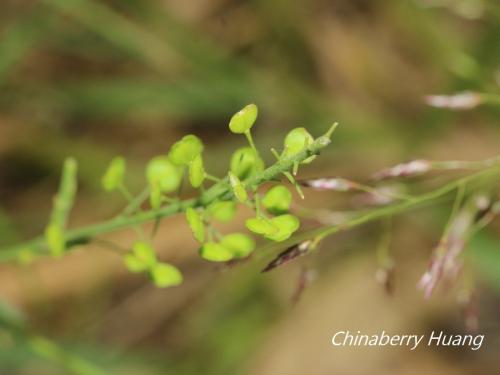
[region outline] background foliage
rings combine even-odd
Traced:
[[[207,145],[206,164],[219,175],[227,170],[229,154],[245,141],[226,132],[229,117],[250,101],[259,104],[260,114],[255,139],[268,163],[274,159],[268,148],[278,145],[292,127],[305,126],[316,136],[335,120],[341,123],[328,150],[309,167],[301,168],[303,176],[337,175],[362,180],[382,167],[415,158],[480,160],[497,154],[500,145],[499,108],[488,104],[467,112],[451,112],[427,107],[423,95],[468,90],[498,95],[500,82],[500,5],[494,0],[338,0],[334,1],[236,0],[187,1],[7,0],[0,5],[0,245],[7,245],[41,232],[46,223],[63,158],[72,154],[80,164],[80,191],[71,222],[72,227],[112,216],[123,204],[119,197],[112,198],[100,190],[100,178],[112,156],[126,154],[130,169],[129,182],[135,192],[144,184],[143,165],[154,155],[164,153],[173,142],[189,132],[199,135]],[[377,222],[331,238],[314,257],[305,258],[263,276],[252,262],[241,267],[217,270],[197,258],[195,243],[183,218],[173,218],[162,223],[156,244],[161,258],[179,264],[187,281],[177,289],[157,290],[146,279],[126,273],[118,257],[93,245],[59,261],[43,260],[28,268],[3,264],[0,269],[0,327],[9,327],[0,333],[0,373],[10,374],[158,374],[232,374],[237,373],[282,374],[325,373],[398,373],[475,374],[500,372],[495,355],[500,350],[498,219],[469,246],[471,277],[477,287],[482,331],[486,332],[485,347],[478,352],[423,350],[413,354],[402,350],[333,350],[329,344],[332,332],[341,329],[414,333],[438,329],[460,332],[463,328],[461,310],[445,290],[426,303],[415,287],[449,214],[446,204],[401,216],[392,223],[391,251],[397,262],[394,297],[387,297],[372,276],[377,268],[376,250],[385,225]],[[318,278],[295,307],[289,304],[302,268],[307,263],[317,271]],[[307,193],[305,206],[340,209],[350,204],[342,195]],[[248,212],[240,211],[238,220],[222,228],[240,229]],[[109,239],[128,244],[133,233],[112,234]]]

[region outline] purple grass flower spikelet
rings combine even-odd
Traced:
[[[458,304],[462,305],[466,331],[470,333],[474,333],[478,331],[479,325],[479,311],[476,291],[473,289],[467,289],[460,292],[458,296]]]
[[[459,93],[452,95],[429,95],[424,97],[425,103],[431,107],[454,110],[467,110],[472,109],[478,106],[483,103],[483,97],[478,93],[467,91],[465,92]]]
[[[391,204],[405,196],[405,186],[402,184],[397,184],[393,183],[391,184],[381,185],[370,189],[369,191],[365,191],[354,195],[351,200],[354,207],[362,207],[381,206]]]
[[[374,189],[370,192],[365,192],[357,194],[352,197],[352,204],[356,207],[361,207],[380,206],[387,205],[393,203],[395,199],[395,195],[399,193],[398,186],[381,186]]]
[[[432,166],[430,161],[426,160],[418,159],[405,163],[399,164],[395,166],[381,170],[373,175],[373,180],[377,181],[394,178],[403,177],[411,177],[421,175],[430,171]]]
[[[335,191],[346,192],[351,190],[356,189],[357,185],[355,182],[342,178],[319,178],[315,179],[302,180],[298,182],[302,186],[322,191]]]
[[[288,248],[282,252],[261,271],[262,273],[267,272],[288,262],[298,257],[306,254],[311,248],[313,241],[311,240],[307,240],[305,241],[294,245]]]
[[[300,300],[306,288],[310,286],[317,278],[317,271],[313,269],[307,268],[303,268],[300,273],[295,290],[291,298],[291,304],[296,305]]]
[[[425,298],[430,298],[439,281],[445,276],[448,280],[455,281],[462,267],[462,262],[460,257],[470,236],[470,229],[475,222],[478,214],[484,207],[488,198],[483,195],[473,196],[451,220],[448,230],[443,236],[434,252],[428,269],[421,278],[417,285],[418,288],[423,290]]]
[[[383,286],[385,293],[390,296],[394,295],[395,267],[392,261],[377,269],[375,273],[375,279],[379,284]]]
[[[423,290],[425,299],[429,299],[442,276],[443,270],[443,262],[444,254],[446,250],[443,244],[441,242],[434,251],[434,253],[429,264],[428,269],[422,276],[417,284],[417,289]]]

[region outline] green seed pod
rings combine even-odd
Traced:
[[[247,256],[252,253],[255,248],[255,241],[250,237],[245,234],[241,233],[233,233],[223,237],[221,241],[221,245],[226,248],[229,249],[235,258],[243,258]]]
[[[149,268],[156,264],[156,255],[155,251],[151,245],[143,241],[139,241],[133,244],[133,255],[140,261],[148,268]]]
[[[207,208],[208,213],[214,218],[222,222],[228,222],[232,220],[236,212],[236,205],[234,201],[218,201],[209,205]]]
[[[148,265],[138,258],[132,253],[131,253],[124,255],[123,260],[126,267],[130,272],[135,273],[140,273],[146,271],[149,267]]]
[[[150,271],[150,276],[156,286],[161,288],[173,286],[176,286],[182,283],[183,279],[181,272],[177,268],[170,264],[166,263],[158,263],[152,267]]]
[[[244,147],[236,150],[233,154],[231,158],[230,167],[231,172],[243,181],[251,177],[255,174],[264,170],[264,163],[261,158],[257,156],[253,149],[250,147]]]
[[[215,262],[223,262],[231,260],[233,258],[233,254],[230,250],[218,243],[212,242],[207,242],[199,250],[201,257],[207,260]]]
[[[253,218],[247,219],[245,223],[247,228],[251,231],[258,234],[266,235],[270,235],[278,232],[278,228],[271,222],[273,221],[263,218],[257,217]]]
[[[115,157],[111,162],[102,178],[101,182],[103,187],[105,191],[113,191],[119,188],[123,183],[124,178],[126,170],[126,162],[124,158],[120,157]]]
[[[206,175],[205,170],[203,164],[203,160],[201,156],[202,155],[198,155],[190,162],[189,167],[189,178],[191,185],[195,188],[199,188],[202,184],[204,180]]]
[[[278,231],[272,234],[266,234],[265,237],[271,240],[279,242],[283,241],[289,238],[295,231],[299,229],[300,223],[299,219],[294,216],[289,214],[285,214],[274,218],[270,222],[278,228]]]
[[[263,204],[267,211],[273,214],[282,214],[288,211],[290,207],[291,201],[292,196],[290,191],[283,185],[279,185],[272,188],[266,192],[266,194],[262,200],[262,204]]]
[[[285,138],[284,145],[284,150],[283,157],[289,157],[298,153],[310,146],[314,141],[314,139],[306,129],[302,127],[293,129],[289,132]],[[302,163],[310,163],[315,158],[315,154],[309,158],[303,161]]]
[[[61,180],[58,192],[54,198],[53,207],[49,223],[45,230],[45,237],[49,248],[53,256],[58,256],[62,255],[65,249],[65,231],[66,225],[70,211],[73,205],[77,187],[77,164],[75,159],[71,158],[67,158],[63,165]]]
[[[168,155],[171,162],[179,166],[188,166],[191,161],[197,156],[201,154],[203,150],[203,143],[197,136],[193,135],[186,135],[172,146]]]
[[[176,166],[165,156],[159,156],[150,160],[147,166],[146,173],[148,181],[151,186],[157,184],[161,192],[168,193],[178,189],[182,180],[182,171]]]
[[[61,231],[64,232],[69,213],[73,205],[77,187],[77,164],[74,158],[67,158],[63,165],[62,174],[58,192],[54,198],[52,211],[49,225],[50,224],[60,227]]]
[[[239,178],[230,172],[229,173],[229,179],[232,190],[235,196],[240,202],[244,202],[248,199],[248,195],[243,185],[239,179]]]
[[[51,255],[57,257],[63,255],[65,248],[65,243],[64,232],[61,226],[55,223],[51,223],[46,227],[45,232],[45,236]]]
[[[186,210],[186,218],[194,236],[194,237],[198,242],[203,243],[205,239],[205,230],[203,221],[202,217],[194,208],[188,207]]]
[[[230,121],[229,126],[231,132],[238,134],[242,134],[249,131],[252,127],[256,120],[258,113],[258,107],[254,104],[249,104],[242,109],[233,116]]]

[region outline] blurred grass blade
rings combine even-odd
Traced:
[[[68,14],[91,30],[100,35],[115,45],[127,51],[136,57],[140,58],[151,65],[155,69],[162,72],[171,71],[179,62],[179,56],[169,47],[167,43],[148,31],[141,28],[123,16],[104,5],[93,1],[71,0],[40,0],[65,14]]]
[[[35,7],[30,13],[22,17],[13,24],[7,27],[7,29],[0,37],[0,84],[4,81],[12,68],[14,68],[30,49],[37,43],[46,36],[43,29],[47,22],[48,15],[41,11],[40,7]]]

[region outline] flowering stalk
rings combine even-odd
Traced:
[[[455,278],[462,266],[459,257],[471,236],[473,232],[472,229],[478,214],[486,208],[489,204],[489,199],[482,194],[472,196],[460,210],[457,209],[459,202],[453,211],[448,225],[445,230],[437,248],[436,248],[432,257],[428,271],[424,273],[417,286],[423,290],[426,298],[430,298],[438,283],[444,277],[451,279]],[[458,203],[462,198],[464,192],[460,188],[457,200]]]
[[[465,205],[461,205],[465,192],[465,185],[472,191],[481,191],[483,187],[493,189],[498,185],[500,174],[499,156],[485,161],[475,162],[460,162],[464,165],[485,168],[478,172],[455,180],[433,191],[417,196],[411,196],[404,200],[366,211],[349,214],[344,214],[344,220],[299,234],[283,244],[288,247],[269,263],[263,271],[268,271],[304,255],[308,255],[309,250],[314,248],[325,238],[341,231],[345,231],[375,220],[388,219],[400,213],[406,212],[442,199],[454,191],[458,192],[449,222],[446,227],[439,246],[435,251],[429,269],[423,276],[417,285],[424,290],[425,297],[429,298],[441,278],[445,276],[449,279],[456,279],[463,263],[459,258],[468,240],[479,230],[492,221],[494,217],[500,213],[500,203],[490,201],[484,194],[472,195]],[[379,261],[381,265],[376,275],[376,279],[385,286],[388,293],[392,293],[394,263],[388,254],[388,237],[384,236],[379,249]],[[319,179],[309,181],[303,185],[322,190],[351,191],[355,185],[347,180],[339,179]],[[472,305],[467,308],[466,325],[468,329],[477,328],[477,309]],[[262,248],[258,256],[267,258],[267,254],[272,253],[276,245],[268,244]],[[456,162],[440,162],[442,167],[456,166]]]
[[[258,257],[266,257],[275,250],[283,249],[283,246],[290,247],[308,240],[313,239],[317,243],[330,236],[342,231],[344,231],[384,218],[390,217],[422,207],[438,201],[442,199],[464,184],[470,187],[482,186],[498,182],[500,179],[500,166],[496,165],[494,166],[467,176],[456,179],[432,191],[419,195],[414,196],[408,200],[402,201],[386,206],[379,207],[366,211],[356,213],[349,215],[347,220],[343,222],[324,226],[306,231],[292,237],[278,246],[271,243],[263,246]]]
[[[187,208],[206,207],[215,201],[231,199],[234,195],[229,185],[228,177],[217,183],[203,193],[197,198],[179,201],[157,209],[135,213],[129,216],[122,216],[100,223],[68,231],[64,234],[68,245],[87,243],[98,235],[138,225],[174,215],[186,211]],[[315,155],[319,154],[321,150],[330,144],[331,133],[327,133],[315,140],[300,152],[281,159],[268,168],[256,174],[247,181],[243,183],[245,188],[249,190],[267,181],[272,181],[284,172],[291,170],[296,162],[301,162]],[[0,261],[15,260],[22,251],[27,249],[42,254],[47,253],[48,248],[45,236],[40,236],[24,243],[0,250]]]
[[[498,106],[500,103],[500,96],[497,94],[473,92],[471,90],[450,95],[428,95],[424,97],[425,103],[431,107],[456,111],[470,110],[478,107],[478,106],[486,104]]]
[[[160,219],[183,212],[195,238],[200,244],[199,253],[203,259],[214,262],[225,262],[249,258],[255,249],[255,241],[245,233],[221,234],[211,220],[226,222],[232,220],[238,203],[254,209],[255,216],[246,220],[246,228],[272,242],[261,249],[259,256],[269,247],[287,248],[266,266],[266,272],[314,250],[324,238],[340,231],[350,229],[370,221],[393,216],[439,199],[467,183],[471,188],[488,180],[497,181],[500,170],[500,157],[477,162],[437,162],[425,160],[416,160],[383,170],[375,175],[375,181],[421,175],[432,170],[443,170],[465,168],[484,169],[476,173],[451,182],[440,188],[419,196],[411,196],[392,190],[393,186],[379,185],[370,186],[342,178],[325,178],[297,181],[295,177],[301,165],[311,163],[330,142],[330,137],[338,124],[333,124],[325,135],[314,139],[305,128],[295,128],[286,135],[281,153],[272,149],[277,161],[266,169],[251,135],[251,131],[258,114],[257,106],[250,104],[234,115],[229,124],[231,132],[245,136],[250,145],[236,150],[231,158],[230,169],[225,178],[219,179],[206,172],[202,156],[204,145],[198,137],[189,135],[174,143],[167,154],[154,157],[146,166],[147,187],[136,197],[129,194],[125,184],[126,161],[122,157],[113,158],[101,181],[105,191],[119,191],[129,203],[119,216],[104,222],[72,230],[65,230],[76,189],[76,162],[70,159],[65,164],[61,186],[55,202],[53,214],[45,235],[0,251],[0,261],[13,260],[28,260],[35,256],[48,254],[61,255],[74,246],[100,240],[98,235],[126,228],[134,228],[141,238],[129,248],[119,252],[127,268],[133,273],[146,273],[158,287],[176,286],[182,282],[182,274],[175,266],[159,261],[152,243]],[[300,226],[299,218],[290,213],[292,196],[286,185],[276,184],[263,194],[258,189],[263,182],[276,182],[283,174],[296,188],[303,198],[301,186],[318,190],[361,192],[369,197],[369,202],[380,206],[344,213],[340,222],[295,235]],[[441,244],[447,256],[434,263],[438,269],[427,276],[432,282],[423,281],[431,291],[441,274],[444,259],[454,267],[464,241],[455,241],[452,249],[447,249],[450,243],[446,231]],[[180,200],[180,193],[183,183],[188,181],[200,194],[194,199]],[[470,233],[489,223],[498,211],[498,207],[473,226],[469,221]],[[155,222],[153,233],[148,236],[141,226],[147,222]],[[143,203],[149,199],[151,209],[143,210]],[[208,181],[212,185],[208,189],[203,185]],[[393,266],[384,265],[386,272]]]
[[[442,170],[478,169],[482,169],[491,167],[500,163],[500,155],[486,160],[474,161],[463,161],[459,160],[447,161],[436,161],[420,159],[410,161],[406,163],[402,163],[392,167],[383,169],[372,176],[373,181],[379,181],[396,178],[402,178],[419,176],[427,173],[431,171]]]

